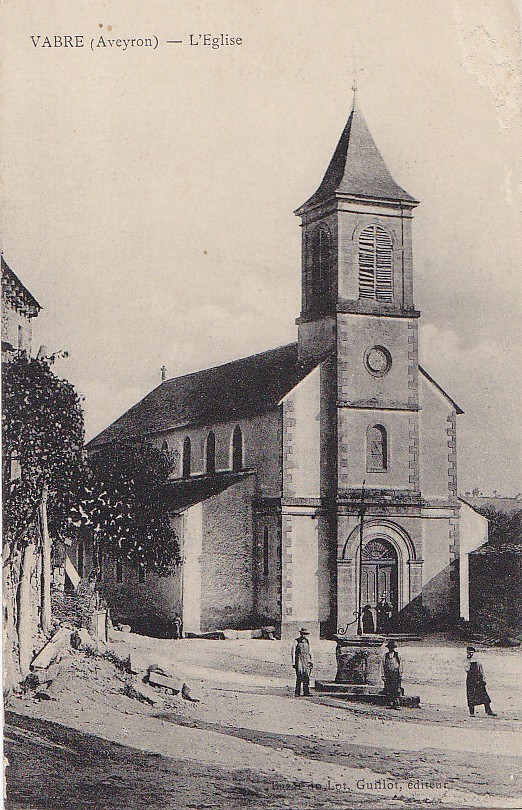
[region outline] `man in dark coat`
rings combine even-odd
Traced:
[[[486,690],[486,683],[484,679],[484,673],[482,665],[475,657],[476,649],[472,646],[467,646],[467,658],[465,668],[467,673],[466,682],[467,701],[470,715],[475,717],[475,706],[480,705],[484,705],[487,716],[496,716],[491,707],[491,700]]]
[[[377,605],[377,632],[383,634],[387,634],[391,632],[391,619],[393,610],[392,605],[388,602],[386,593],[383,593]]]
[[[386,652],[382,660],[382,678],[384,682],[384,691],[388,698],[390,707],[396,709],[400,709],[400,697],[402,693],[402,671],[403,673],[402,661],[396,648],[396,644],[394,640],[390,640],[387,644],[388,652]]]
[[[301,696],[301,686],[303,689],[303,696],[310,696],[309,685],[310,677],[313,667],[313,661],[311,647],[308,639],[309,631],[305,628],[301,628],[299,637],[294,640],[292,647],[292,665],[296,672],[296,676],[295,697]]]
[[[362,610],[362,626],[363,634],[371,634],[375,633],[375,629],[374,620],[371,607],[368,603]]]

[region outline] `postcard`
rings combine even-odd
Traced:
[[[3,0],[2,14],[2,437],[4,772],[5,808],[264,808],[516,808],[521,800],[520,733],[522,503],[520,467],[520,11],[512,0],[361,0],[128,2]]]

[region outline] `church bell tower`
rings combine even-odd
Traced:
[[[384,590],[397,612],[421,590],[420,570],[415,561],[422,561],[422,554],[413,551],[420,509],[419,447],[418,314],[414,307],[411,228],[413,208],[419,203],[395,182],[381,155],[354,98],[353,108],[320,186],[310,199],[296,211],[302,222],[302,310],[298,320],[300,361],[307,363],[335,356],[335,381],[331,394],[336,410],[335,435],[330,438],[335,462],[330,473],[336,480],[335,507],[337,532],[337,624],[353,623],[353,616],[367,600],[374,606]],[[390,554],[390,575],[382,579],[378,562],[361,594],[361,573],[357,538],[361,503],[365,504],[365,525],[375,527],[372,537]],[[402,542],[394,536],[402,533],[406,539]],[[368,555],[373,546],[365,545]]]

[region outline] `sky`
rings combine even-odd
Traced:
[[[317,189],[349,113],[355,72],[359,106],[395,180],[421,203],[414,216],[414,302],[421,311],[421,363],[466,412],[459,419],[459,488],[513,494],[521,491],[520,450],[521,279],[520,274],[520,33],[517,3],[512,0],[377,0],[286,1],[166,0],[106,2],[5,0],[0,9],[3,30],[1,140],[3,191],[1,234],[5,259],[44,307],[34,326],[34,345],[70,352],[54,369],[72,382],[84,398],[87,439],[96,434],[159,383],[163,364],[169,378],[293,341],[300,308],[300,228],[293,211]],[[85,48],[35,48],[31,37],[83,34]],[[157,38],[157,48],[90,48],[100,38]],[[215,48],[187,44],[201,32],[242,38],[242,45]]]

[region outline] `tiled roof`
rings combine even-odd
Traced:
[[[13,307],[22,311],[29,317],[33,317],[37,316],[42,307],[9,266],[2,255],[1,260],[2,292],[2,299],[7,299]]]
[[[386,165],[374,141],[364,118],[355,103],[323,179],[317,191],[296,213],[300,214],[306,208],[328,200],[338,193],[353,196],[402,201],[415,206],[418,202],[395,182]]]
[[[507,553],[518,555],[522,555],[522,540],[518,541],[508,541],[496,543],[488,542],[471,552],[470,555],[497,555]]]
[[[172,480],[165,488],[165,499],[170,508],[174,511],[181,511],[212,496],[220,494],[231,486],[250,477],[254,474],[250,469],[240,472],[223,471],[212,474]]]
[[[475,510],[488,509],[505,512],[509,514],[520,511],[522,511],[522,500],[520,496],[512,497],[493,496],[481,495],[473,496],[475,495],[466,494],[461,498]]]
[[[298,362],[297,342],[215,367],[165,381],[87,444],[89,448],[114,440],[153,434],[186,424],[208,424],[246,415],[266,412],[277,405],[318,363],[304,365]]]

